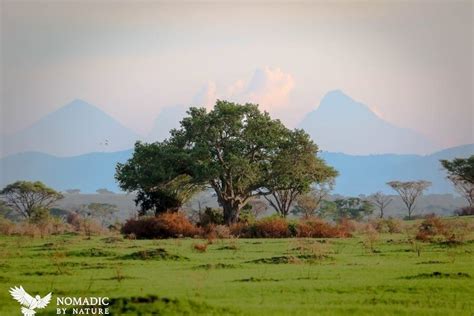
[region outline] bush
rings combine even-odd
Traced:
[[[297,237],[323,238],[329,238],[346,237],[351,236],[349,225],[346,223],[338,225],[334,225],[324,221],[318,218],[310,218],[300,221],[297,225]]]
[[[416,239],[423,241],[436,242],[451,244],[458,244],[464,242],[467,236],[471,230],[468,223],[464,221],[458,220],[443,220],[436,216],[433,215],[426,218],[420,225],[417,232]]]
[[[291,234],[289,228],[288,222],[284,218],[276,217],[270,217],[258,221],[253,225],[251,227],[251,231],[252,237],[263,238],[282,238],[291,237]]]
[[[56,217],[47,217],[38,222],[26,221],[15,223],[7,219],[0,218],[0,235],[14,235],[34,237],[45,237],[45,236],[61,234],[74,231],[74,228],[70,225],[64,222],[60,219]]]
[[[230,234],[235,237],[243,237],[243,238],[247,237],[251,237],[250,234],[250,226],[246,223],[240,222],[236,222],[238,223],[234,223],[229,226]]]
[[[231,235],[229,227],[224,225],[219,225],[209,224],[201,229],[203,237],[208,238],[206,239],[213,240],[218,238],[222,239],[223,238],[229,238]]]
[[[205,207],[204,211],[200,216],[199,221],[199,225],[203,226],[207,226],[212,224],[216,225],[220,225],[224,224],[223,210],[209,207]]]
[[[402,221],[397,219],[391,218],[387,218],[389,219],[378,219],[372,220],[371,219],[370,224],[377,232],[382,233],[401,233],[402,231]]]
[[[172,213],[168,212],[160,214],[156,217],[143,217],[136,219],[129,219],[122,228],[121,232],[126,235],[133,234],[138,239],[170,238],[175,237],[192,237],[199,234],[199,229],[190,222],[183,213],[177,212]]]
[[[427,241],[432,241],[436,237],[441,237],[445,233],[446,227],[442,220],[438,217],[434,215],[429,215],[426,219],[422,221],[418,228],[418,231],[416,235],[416,240]]]

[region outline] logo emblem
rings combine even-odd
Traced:
[[[51,292],[42,298],[38,294],[34,297],[30,295],[24,290],[22,286],[18,287],[14,286],[16,287],[10,288],[10,293],[14,299],[18,301],[22,305],[21,311],[24,316],[32,316],[36,314],[35,309],[42,309],[46,307],[50,302],[52,293]]]

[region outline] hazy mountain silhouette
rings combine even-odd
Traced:
[[[429,192],[434,193],[454,193],[452,186],[445,178],[445,173],[440,166],[439,159],[451,159],[455,157],[467,157],[474,154],[474,144],[451,148],[427,156],[414,155],[398,155],[392,154],[359,156],[336,153],[322,152],[321,156],[339,171],[340,175],[336,180],[335,193],[346,195],[370,194],[379,190],[389,193],[393,193],[385,182],[395,179],[404,180],[426,179],[434,183]],[[113,191],[119,190],[114,178],[116,162],[125,162],[132,154],[132,150],[110,153],[94,153],[73,157],[57,157],[45,154],[32,152],[13,155],[0,159],[0,186],[19,180],[40,180],[53,187],[60,190],[78,188],[85,192],[94,192],[99,188],[106,188]]]
[[[309,134],[322,150],[333,152],[343,152],[349,154],[381,154],[385,153],[406,154],[427,154],[437,149],[434,143],[426,137],[412,130],[397,127],[380,118],[365,105],[355,101],[337,89],[326,94],[317,109],[309,113],[297,127],[304,129]]]
[[[32,125],[21,131],[12,135],[8,135],[4,137],[4,150],[3,155],[28,151],[37,151],[59,156],[70,156],[93,152],[109,152],[127,149],[132,147],[134,142],[141,137],[130,130],[96,107],[81,100],[76,100],[49,114]]]

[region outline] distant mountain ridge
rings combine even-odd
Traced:
[[[474,154],[474,144],[470,144],[447,149],[426,156],[414,155],[397,155],[393,154],[356,156],[339,153],[321,152],[321,157],[325,159],[327,163],[335,167],[341,175],[336,179],[336,185],[334,193],[353,196],[361,194],[370,194],[377,191],[383,191],[387,193],[393,193],[385,182],[392,180],[411,180],[424,179],[434,183],[428,192],[433,193],[454,193],[452,186],[445,178],[445,173],[440,164],[438,159],[451,159],[457,157],[467,157]],[[117,193],[120,189],[114,179],[115,167],[118,162],[124,162],[132,156],[133,150],[129,150],[107,153],[93,153],[72,157],[57,157],[42,153],[30,152],[13,155],[0,159],[0,186],[19,180],[39,180],[59,190],[63,190],[77,188],[84,192],[94,192],[99,188],[106,188]]]
[[[430,139],[412,130],[397,127],[380,118],[365,105],[355,101],[338,89],[328,93],[324,96],[318,108],[307,115],[298,126],[306,131],[319,146],[322,150],[332,152],[343,152],[348,154],[359,155],[391,153],[400,154],[426,154],[434,151],[438,148]]]
[[[68,104],[49,114],[25,129],[12,135],[4,136],[3,156],[16,153],[30,151],[42,152],[57,156],[73,156],[91,152],[112,152],[129,148],[141,137],[118,122],[98,108],[82,100],[74,100]]]

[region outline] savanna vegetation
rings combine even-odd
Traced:
[[[421,212],[416,203],[431,184],[426,181],[391,181],[386,184],[398,194],[406,209],[407,218],[392,218],[384,212],[393,199],[379,191],[368,197],[331,196],[338,172],[318,156],[318,147],[303,130],[290,130],[254,105],[218,101],[212,111],[192,107],[178,129],[172,131],[169,140],[149,144],[137,142],[132,159],[116,167],[116,179],[123,190],[134,194],[138,213],[122,223],[116,220],[117,206],[109,203],[90,203],[68,211],[55,208],[55,203],[64,196],[41,182],[18,181],[0,190],[0,278],[2,282],[0,315],[18,314],[18,304],[8,298],[8,286],[20,284],[34,291],[76,296],[106,295],[112,298],[111,309],[113,315],[288,315],[348,315],[471,315],[474,311],[474,268],[472,264],[474,247],[473,184],[474,157],[441,161],[450,181],[466,200],[467,206],[446,219]],[[185,213],[182,206],[198,193],[211,189],[219,207],[201,206],[191,212]],[[96,193],[107,196],[113,193],[103,188]],[[49,307],[44,314],[54,315],[54,307]],[[78,189],[71,189],[67,194],[79,194]]]

